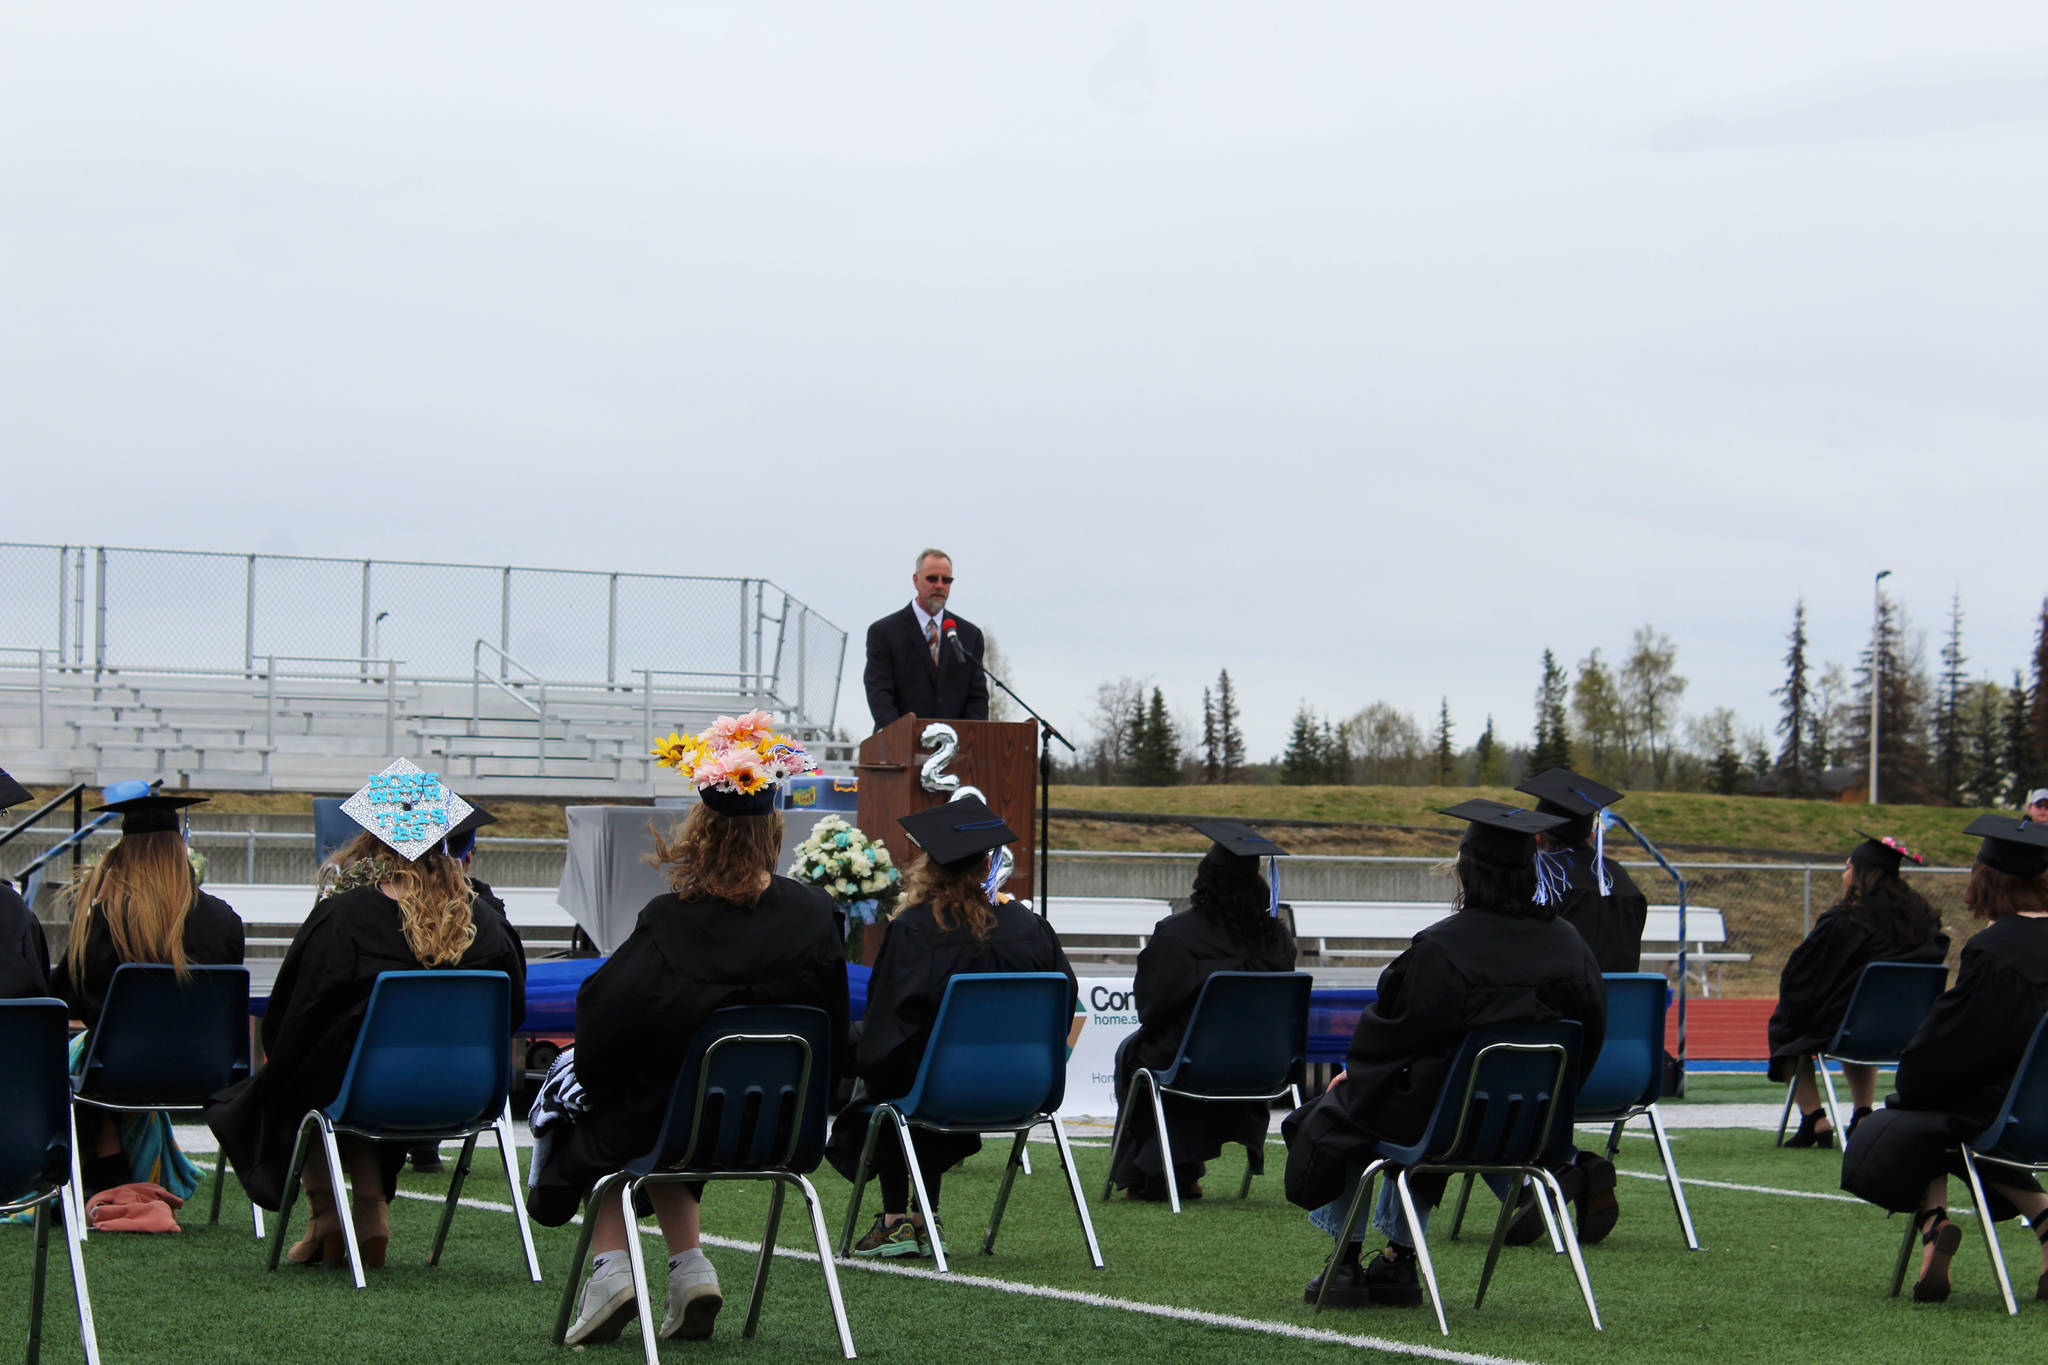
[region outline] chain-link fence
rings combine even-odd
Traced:
[[[267,657],[349,664],[395,658],[406,677],[468,680],[479,657],[492,676],[624,687],[653,672],[675,689],[768,701],[796,722],[830,729],[835,717],[847,633],[769,580],[122,548],[0,544],[0,569],[9,590],[0,596],[0,648],[40,649],[104,670],[252,671]]]

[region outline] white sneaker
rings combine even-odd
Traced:
[[[669,1272],[666,1305],[659,1336],[664,1339],[700,1340],[709,1338],[723,1301],[715,1269],[699,1247],[682,1253],[677,1265]]]
[[[578,1316],[564,1338],[566,1344],[605,1343],[617,1339],[629,1321],[635,1317],[637,1308],[631,1266],[627,1255],[621,1254],[592,1275],[583,1292]]]

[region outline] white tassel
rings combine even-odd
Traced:
[[[1604,836],[1611,817],[1603,809],[1596,817],[1596,836],[1593,854],[1594,866],[1599,891],[1602,897],[1611,896],[1613,890],[1611,878],[1608,873],[1604,850]]]
[[[1279,865],[1278,856],[1269,858],[1270,879],[1269,915],[1277,917],[1281,899]]]
[[[1533,901],[1538,905],[1554,907],[1561,904],[1569,884],[1569,864],[1567,855],[1540,850],[1536,856],[1537,885]]]

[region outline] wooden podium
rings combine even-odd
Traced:
[[[1036,786],[1037,722],[935,721],[904,715],[862,742],[857,751],[858,825],[864,833],[888,846],[899,867],[906,870],[921,854],[897,822],[900,818],[950,800],[951,790],[926,791],[920,770],[938,751],[922,745],[926,726],[942,722],[958,735],[958,748],[945,767],[944,776],[958,777],[960,785],[979,788],[988,804],[1021,837],[1010,847],[1015,861],[1012,876],[1004,889],[1017,896],[1033,895]]]

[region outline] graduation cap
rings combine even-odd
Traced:
[[[436,773],[424,771],[402,757],[371,777],[365,786],[343,803],[343,811],[409,862],[438,847],[467,819],[475,808],[445,787]]]
[[[1533,866],[1536,849],[1534,835],[1551,831],[1565,822],[1559,817],[1484,799],[1473,799],[1443,810],[1441,814],[1469,822],[1459,850],[1491,866],[1507,870],[1515,870]]]
[[[1218,819],[1188,821],[1193,829],[1212,841],[1212,848],[1205,853],[1204,863],[1219,862],[1233,873],[1255,879],[1258,874],[1257,859],[1261,857],[1272,859],[1268,913],[1277,913],[1280,898],[1278,857],[1288,856],[1288,850],[1241,822]]]
[[[970,796],[958,798],[902,818],[898,822],[915,843],[935,862],[946,865],[964,862],[1021,838],[1000,816],[994,814],[983,801]]]
[[[1557,837],[1565,841],[1576,843],[1592,832],[1592,819],[1600,811],[1624,799],[1625,794],[1558,766],[1526,779],[1515,789],[1538,798],[1538,813],[1559,816],[1570,828],[1559,830]]]
[[[137,779],[109,785],[103,792],[103,803],[92,809],[96,812],[116,813],[122,816],[122,832],[136,834],[179,830],[181,821],[178,810],[206,802],[209,798],[189,796],[167,796],[151,790],[147,782]]]
[[[469,814],[451,828],[444,839],[444,850],[452,857],[461,858],[467,856],[473,848],[476,834],[483,827],[497,822],[497,818],[482,807],[472,805]]]
[[[1860,830],[1856,830],[1863,841],[1853,848],[1848,856],[1851,862],[1864,866],[1875,867],[1895,875],[1900,871],[1903,860],[1910,859],[1915,865],[1925,865],[1925,858],[1889,836],[1879,837]]]
[[[1984,815],[1973,821],[1963,832],[1983,837],[1976,859],[2000,872],[2020,878],[2033,878],[2048,870],[2048,825],[2024,818]]]
[[[32,798],[29,790],[10,776],[4,769],[0,769],[0,811],[28,801]]]

